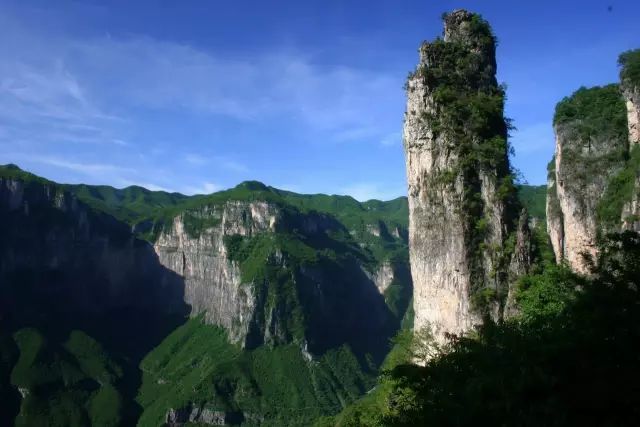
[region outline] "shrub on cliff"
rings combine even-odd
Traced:
[[[637,87],[640,87],[640,49],[636,49],[627,51],[621,54],[618,59],[618,63],[621,68],[620,77],[623,82],[624,83],[628,82]]]
[[[591,279],[580,277],[560,267],[525,279],[520,296],[524,317],[502,324],[487,322],[470,336],[452,336],[444,351],[424,366],[400,365],[387,374],[393,385],[387,400],[387,409],[378,417],[381,424],[395,426],[433,425],[635,425],[640,411],[640,391],[637,386],[640,375],[640,362],[637,350],[640,334],[640,236],[629,232],[609,237],[604,243],[597,263],[591,262],[593,275]]]

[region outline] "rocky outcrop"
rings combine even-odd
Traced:
[[[631,88],[626,88],[623,92],[626,99],[627,117],[629,129],[629,143],[632,145],[640,144],[640,88],[636,87]]]
[[[560,205],[557,193],[556,183],[555,160],[555,156],[548,166],[547,184],[546,211],[547,231],[557,261],[559,261],[559,254],[563,253],[564,244],[563,240],[564,236],[562,211]]]
[[[221,203],[206,205],[183,212],[162,230],[153,246],[162,265],[183,278],[185,301],[192,307],[191,316],[202,315],[207,323],[220,326],[227,330],[230,340],[246,348],[296,342],[310,354],[318,354],[355,336],[377,335],[376,340],[389,332],[390,312],[384,301],[384,293],[394,280],[394,269],[389,261],[372,266],[356,259],[363,255],[330,237],[331,233],[349,233],[342,224],[330,216],[316,212],[304,213],[269,202],[229,200]],[[293,253],[289,247],[292,242],[308,242],[318,254],[316,261],[302,262],[298,252],[307,246],[302,246]],[[323,254],[337,250],[338,258],[326,258]],[[246,267],[245,259],[250,257],[252,267]],[[234,249],[234,242],[246,249]]]
[[[383,295],[393,281],[395,277],[395,273],[392,264],[388,261],[384,261],[374,273],[370,273],[365,269],[363,267],[363,272],[372,280],[381,295]]]
[[[21,387],[17,387],[18,391],[23,399],[24,399],[29,395],[30,391],[28,388]]]
[[[388,339],[399,326],[411,287],[402,253],[405,241],[389,235],[385,221],[372,220],[380,231],[380,236],[371,235],[364,227],[354,236],[335,216],[313,210],[302,211],[262,185],[257,191],[242,187],[237,198],[225,194],[167,215],[132,226],[80,201],[65,187],[27,174],[16,168],[2,171],[7,175],[24,175],[25,179],[0,178],[0,256],[0,291],[7,296],[0,301],[12,301],[13,294],[22,295],[20,288],[25,281],[33,282],[33,296],[45,300],[53,295],[72,307],[91,314],[106,313],[113,309],[152,309],[154,313],[201,315],[206,323],[224,328],[230,340],[245,348],[294,343],[304,349],[309,358],[347,343],[362,354],[370,353],[381,359],[386,351]],[[375,258],[387,247],[394,251],[393,262]],[[394,288],[388,306],[385,301],[385,292],[392,284]],[[134,233],[150,236],[154,243],[139,239]],[[14,306],[0,304],[0,314]],[[247,191],[257,192],[247,197]]]
[[[625,52],[619,57],[619,62],[622,67],[620,72],[621,88],[624,98],[626,104],[629,142],[630,146],[640,144],[640,83],[637,75],[632,75],[632,69],[637,69],[640,62],[640,49],[638,50]]]
[[[529,215],[524,208],[519,217],[514,250],[510,260],[509,271],[509,286],[504,311],[504,318],[513,317],[519,313],[516,298],[516,283],[518,278],[529,273],[530,269],[534,262],[531,231],[529,227]]]
[[[224,411],[210,409],[205,406],[194,405],[190,405],[179,409],[170,409],[167,413],[165,419],[165,425],[168,427],[178,427],[183,426],[188,423],[195,423],[199,424],[217,426],[226,424],[229,418],[238,418],[238,415],[234,414],[230,416]]]
[[[487,23],[475,14],[460,10],[445,16],[444,38],[421,45],[419,65],[406,84],[407,98],[403,137],[406,158],[410,222],[409,237],[411,268],[414,286],[415,328],[430,327],[440,341],[448,333],[463,333],[480,321],[484,313],[497,317],[502,317],[508,289],[509,254],[504,252],[506,237],[514,231],[518,212],[511,180],[506,141],[507,125],[503,116],[504,94],[496,81],[495,40]]]
[[[227,330],[232,341],[240,343],[244,346],[256,308],[256,300],[255,287],[248,283],[243,283],[238,263],[230,260],[227,247],[224,240],[226,236],[236,236],[251,237],[264,232],[274,233],[278,217],[278,211],[276,207],[265,202],[252,202],[230,201],[220,206],[205,207],[200,211],[191,214],[216,225],[204,227],[195,233],[187,233],[184,214],[175,217],[170,227],[164,229],[154,244],[154,248],[162,265],[183,277],[185,285],[185,301],[192,307],[191,316],[203,314],[207,323],[221,326]]]
[[[598,222],[598,207],[610,181],[624,166],[627,149],[626,130],[621,123],[624,119],[624,106],[616,84],[603,87],[581,89],[558,104],[554,121],[554,128],[556,139],[554,161],[548,181],[549,195],[547,202],[548,229],[557,262],[566,261],[573,270],[582,273],[588,272],[584,255],[596,256],[599,235],[606,226]]]
[[[631,65],[628,61],[640,61],[640,50],[627,52],[621,56],[627,59],[622,63],[623,67],[621,70],[621,88],[625,101],[627,112],[627,119],[629,139],[629,148],[630,154],[640,143],[640,84],[631,78],[626,71]],[[633,188],[631,199],[624,204],[622,211],[622,229],[640,232],[640,171],[635,171],[636,176]]]

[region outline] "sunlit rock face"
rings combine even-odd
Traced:
[[[625,103],[627,110],[627,118],[629,138],[629,151],[640,145],[640,86],[633,82],[623,78],[621,84],[622,92],[625,99]],[[622,213],[622,226],[623,230],[630,230],[640,232],[640,176],[637,176],[634,183],[634,187],[631,199],[624,205]]]
[[[203,208],[199,215],[208,219],[216,219],[217,225],[200,230],[197,236],[193,236],[186,231],[183,216],[175,217],[172,224],[161,233],[154,245],[155,250],[161,263],[184,278],[185,286],[185,300],[192,308],[191,316],[204,315],[207,323],[224,327],[228,331],[230,340],[244,345],[252,323],[256,321],[255,317],[256,301],[255,288],[248,283],[242,283],[241,274],[238,264],[229,260],[227,248],[224,243],[224,237],[234,235],[249,237],[262,232],[274,232],[278,215],[277,208],[264,202],[252,202],[230,201],[223,205],[210,208]]]
[[[623,79],[621,86],[625,101],[627,112],[627,119],[629,131],[629,142],[631,146],[638,144],[640,144],[640,87],[628,81],[626,83]]]
[[[317,354],[356,335],[363,337],[370,335],[383,340],[393,323],[392,315],[385,302],[385,293],[390,286],[408,282],[402,275],[403,265],[389,260],[376,264],[364,264],[349,248],[336,246],[340,258],[301,262],[286,243],[298,240],[330,245],[330,233],[346,232],[343,225],[333,217],[317,212],[299,212],[272,202],[229,200],[218,204],[205,205],[177,216],[162,229],[153,246],[161,265],[184,279],[184,301],[190,306],[192,317],[203,316],[206,323],[223,327],[232,341],[246,348],[295,342],[312,354]],[[248,273],[242,266],[243,261],[233,257],[229,241],[235,239],[256,243],[265,250],[260,255],[252,254],[255,271]],[[196,230],[188,224],[195,219],[198,226]]]
[[[599,237],[611,231],[619,231],[621,224],[616,218],[610,225],[602,221],[598,212],[603,210],[603,199],[612,181],[624,167],[629,148],[626,125],[624,121],[624,103],[617,84],[603,87],[582,88],[558,104],[554,121],[555,143],[554,159],[549,169],[547,207],[547,227],[557,262],[566,262],[574,271],[585,274],[589,271],[586,257],[596,258]]]
[[[416,69],[409,77],[406,87],[407,97],[403,136],[406,159],[410,218],[409,237],[411,269],[414,287],[415,328],[430,327],[438,340],[444,340],[445,334],[465,332],[481,321],[483,313],[498,319],[503,316],[509,288],[509,267],[511,254],[504,252],[505,241],[516,228],[519,213],[512,188],[506,140],[508,127],[503,115],[503,93],[496,81],[495,40],[487,23],[478,16],[462,9],[446,15],[443,39],[424,43],[420,49],[420,60]],[[475,108],[481,104],[492,104],[486,112]],[[521,256],[518,260],[529,260]]]

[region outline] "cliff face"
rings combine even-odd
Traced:
[[[227,330],[232,341],[244,344],[256,309],[256,297],[253,287],[247,283],[243,284],[239,265],[230,260],[224,238],[233,235],[249,237],[261,232],[274,232],[277,216],[277,208],[263,202],[227,202],[221,207],[206,208],[197,214],[220,224],[199,231],[199,235],[193,237],[185,230],[184,217],[180,215],[175,217],[170,227],[162,232],[155,243],[154,248],[162,265],[182,276],[185,282],[185,302],[192,307],[191,315],[196,316],[203,312],[207,323],[222,326]]]
[[[629,143],[632,146],[640,143],[640,49],[626,51],[620,55],[618,62],[621,67],[620,78],[622,91],[625,101],[627,112],[627,116]]]
[[[633,186],[631,200],[625,203],[622,210],[621,220],[622,222],[622,230],[640,232],[640,175],[634,181]]]
[[[385,204],[363,207],[351,199],[350,206],[376,218],[364,220],[358,211],[345,220],[354,229],[349,229],[332,215],[312,210],[303,211],[293,205],[307,199],[269,189],[261,184],[249,184],[207,201],[177,211],[174,207],[160,220],[146,220],[140,225],[130,226],[80,200],[66,187],[37,178],[11,177],[25,173],[17,169],[4,172],[0,180],[0,210],[3,240],[0,244],[0,290],[11,298],[38,299],[55,298],[80,311],[94,313],[123,308],[147,309],[168,313],[191,313],[192,318],[202,315],[206,323],[223,327],[232,341],[249,348],[295,342],[306,351],[317,354],[345,343],[360,347],[361,353],[380,353],[385,350],[388,337],[397,329],[409,299],[405,292],[412,286],[403,272],[407,267],[405,258],[384,257],[385,248],[392,248],[400,254],[406,250],[403,232],[389,233],[387,223],[376,216],[375,209],[387,209]],[[155,235],[153,245],[136,237],[134,230]],[[32,292],[29,296],[21,295],[26,287]],[[388,226],[400,230],[401,226],[392,222]]]
[[[634,145],[640,143],[640,88],[636,86],[623,86],[623,93],[626,99],[627,117],[629,129],[629,144]]]
[[[376,332],[384,336],[389,333],[390,314],[384,299],[385,292],[396,278],[394,266],[389,260],[373,267],[357,260],[359,249],[345,247],[335,256],[321,256],[323,252],[334,251],[341,242],[330,237],[335,233],[349,234],[339,222],[326,215],[315,213],[302,213],[271,202],[230,200],[221,203],[207,204],[176,217],[158,236],[154,248],[162,265],[184,278],[186,303],[192,307],[191,316],[203,314],[206,322],[227,329],[231,340],[249,349],[264,344],[270,345],[297,342],[303,349],[320,354],[324,349],[349,340],[355,335]],[[188,222],[194,218],[207,225],[189,231]],[[304,251],[316,251],[312,259],[304,258]]]
[[[546,219],[547,231],[557,263],[560,259],[558,255],[563,253],[564,244],[563,242],[564,236],[562,211],[560,206],[560,202],[558,198],[556,182],[556,162],[554,157],[548,165],[547,184],[546,207]]]
[[[133,307],[158,310],[167,313],[184,311],[182,279],[160,265],[151,245],[135,237],[127,226],[108,216],[93,211],[60,186],[50,183],[29,182],[24,180],[0,177],[0,233],[3,237],[0,243],[0,291],[15,303],[15,307],[3,307],[8,311],[19,310],[17,302],[22,299],[47,302],[52,306],[63,301],[67,310],[97,313],[111,309]]]
[[[624,168],[628,147],[624,106],[617,84],[604,87],[581,89],[558,104],[554,121],[556,140],[554,163],[549,175],[547,208],[548,228],[557,262],[564,260],[577,272],[585,273],[587,269],[582,254],[595,255],[599,234],[608,230],[615,231],[619,226],[619,219],[612,224],[607,224],[602,213],[609,206],[602,206],[603,199],[612,179]]]
[[[622,211],[622,228],[625,230],[632,230],[640,232],[640,170],[637,170],[639,165],[635,164],[634,152],[640,144],[640,82],[637,74],[640,67],[640,49],[622,54],[619,61],[622,66],[621,73],[621,88],[625,101],[627,112],[627,118],[629,139],[630,163],[636,170],[631,170],[631,175],[635,175],[631,197],[624,205]]]
[[[246,183],[226,192],[191,198],[132,189],[120,190],[55,184],[11,166],[0,166],[0,354],[6,363],[0,364],[0,392],[9,408],[0,412],[5,419],[20,417],[35,425],[58,409],[35,413],[30,408],[52,402],[62,393],[74,393],[81,388],[115,389],[128,417],[122,424],[135,425],[138,367],[151,356],[144,373],[158,372],[152,383],[162,401],[159,407],[145,403],[145,413],[154,419],[149,425],[165,422],[235,423],[234,415],[249,420],[272,416],[254,412],[256,407],[273,407],[293,388],[305,399],[291,398],[316,409],[306,420],[325,414],[357,398],[373,384],[375,369],[387,352],[389,340],[398,329],[410,300],[411,282],[408,274],[405,201],[359,203],[348,197],[298,195],[273,189],[258,183]],[[66,346],[72,330],[82,330],[91,345],[81,342],[77,365],[84,363],[84,347],[91,346],[95,359],[115,372],[108,382],[99,375],[71,384],[61,381],[41,387],[42,365],[57,360],[77,360]],[[140,192],[151,201],[147,207],[132,199],[135,210],[104,194]],[[198,387],[191,382],[191,350],[200,355],[199,368],[207,364],[211,370],[198,370]],[[63,378],[67,368],[53,363],[50,378]],[[79,413],[90,414],[83,399],[70,402]],[[33,358],[27,350],[33,341],[42,357]],[[296,362],[292,378],[287,364]],[[176,341],[175,334],[181,330],[187,334]],[[169,374],[175,375],[170,386],[165,379]],[[12,374],[18,364],[23,376]],[[276,390],[262,386],[278,383]],[[228,339],[245,349],[230,345]],[[181,390],[177,399],[174,387]]]
[[[403,136],[406,158],[410,217],[409,236],[411,267],[414,286],[415,328],[430,326],[438,338],[442,339],[445,333],[461,333],[480,321],[484,312],[497,319],[503,315],[508,289],[508,269],[511,254],[504,249],[507,238],[515,229],[518,212],[508,159],[507,124],[503,116],[504,92],[496,83],[495,40],[487,23],[478,16],[465,11],[455,11],[445,17],[444,38],[423,45],[420,50],[420,61],[415,72],[411,74],[406,85],[407,99]]]

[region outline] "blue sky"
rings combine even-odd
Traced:
[[[519,130],[513,133],[514,163],[529,183],[543,184],[554,145],[551,120],[555,103],[578,88],[617,81],[616,55],[625,50],[640,47],[640,2],[615,0],[599,1],[379,1],[110,1],[1,1],[0,6],[0,163],[13,163],[56,181],[114,185],[120,187],[135,184],[191,194],[216,191],[250,179],[299,192],[349,194],[359,199],[395,197],[407,193],[401,135],[405,99],[402,87],[408,72],[415,67],[420,41],[434,38],[442,32],[441,12],[463,7],[481,13],[492,25],[498,37],[498,78],[508,85],[507,113]]]

